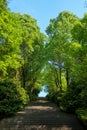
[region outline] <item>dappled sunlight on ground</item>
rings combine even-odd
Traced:
[[[56,105],[52,103],[47,101],[46,99],[42,98],[40,98],[40,99],[25,107],[25,109],[23,111],[17,112],[15,116],[13,117],[8,118],[4,119],[1,121],[0,122],[0,130],[84,130],[83,128],[77,119],[74,115],[65,113],[60,111]]]

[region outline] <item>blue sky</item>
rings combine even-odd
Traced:
[[[45,86],[43,86],[42,91],[37,95],[40,97],[44,97],[48,94],[45,89]]]
[[[41,32],[45,32],[46,28],[49,24],[50,19],[57,17],[59,13],[65,10],[69,11],[75,14],[79,17],[81,17],[79,18],[83,17],[84,13],[87,12],[87,8],[84,7],[84,5],[85,1],[87,1],[87,0],[12,0],[8,0],[10,1],[9,4],[10,5],[8,5],[12,12],[18,12],[23,13],[21,14],[27,13],[37,20],[37,23],[40,28],[41,28]],[[38,95],[41,96],[45,96],[47,93],[44,92],[44,88],[43,91]]]
[[[87,0],[12,0],[8,0],[10,1],[9,3],[9,7],[11,10],[11,11],[15,12],[19,12],[25,14],[23,13],[27,13],[37,20],[38,25],[41,29],[42,32],[45,32],[46,28],[49,24],[49,20],[52,18],[58,17],[56,16],[61,12],[65,10],[67,10],[75,14],[80,17],[83,17],[84,13],[87,12],[87,8],[84,7],[84,5],[85,1],[87,1]]]

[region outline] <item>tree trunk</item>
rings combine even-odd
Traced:
[[[69,69],[66,69],[66,76],[67,88],[69,85]]]
[[[15,76],[17,81],[18,79],[19,81],[19,74],[20,76],[19,72],[19,68],[18,70],[17,68]]]
[[[62,70],[60,66],[59,70],[59,74],[60,80],[60,86],[59,84],[60,88],[60,91],[62,91],[62,79],[61,81],[62,74]]]
[[[57,69],[56,68],[54,74],[55,78],[55,82],[57,90],[58,90],[59,86],[59,78]]]
[[[21,74],[22,72],[22,78],[21,76],[22,80],[22,87],[25,88],[26,88],[26,78],[25,69],[25,65],[23,66],[21,72],[22,70]]]

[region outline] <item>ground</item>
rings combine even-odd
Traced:
[[[30,104],[26,107],[25,108],[23,111],[17,112],[15,116],[14,117],[6,118],[2,119],[0,122],[0,130],[85,130],[82,125],[79,121],[75,115],[63,112],[61,112],[57,106],[57,105],[54,104],[46,100],[46,99],[41,98],[37,100],[37,101]]]

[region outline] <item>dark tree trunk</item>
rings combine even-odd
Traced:
[[[66,76],[67,88],[69,85],[69,69],[66,69]]]
[[[26,88],[26,77],[25,70],[25,66],[23,66],[21,72],[22,70],[21,74],[22,72],[22,78],[21,76],[22,80],[22,87],[25,88]]]
[[[60,77],[59,75],[60,79],[60,91],[62,91],[62,79],[61,81],[62,74],[62,70],[60,66],[59,71],[59,73]]]
[[[30,92],[33,93],[35,82],[36,84],[37,78],[33,78],[32,81],[32,83],[30,85]]]

